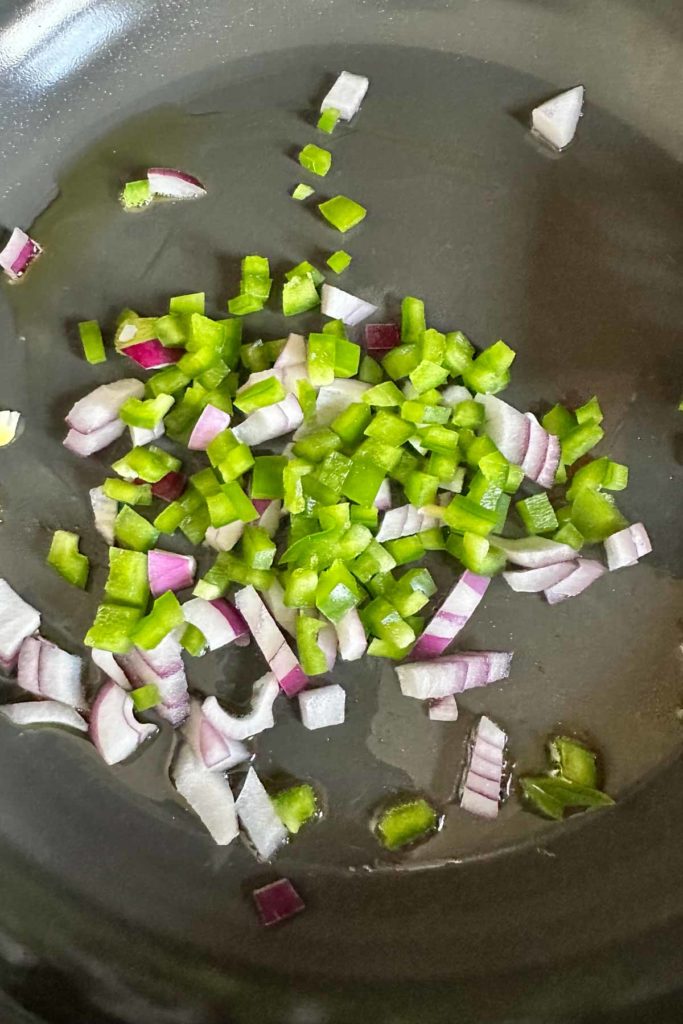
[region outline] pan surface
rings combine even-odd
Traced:
[[[176,797],[165,774],[173,739],[167,732],[129,764],[111,772],[82,740],[46,732],[21,734],[0,722],[0,978],[9,1000],[4,1019],[82,1022],[249,1022],[311,1024],[365,1020],[412,1022],[591,1019],[655,1001],[657,1020],[678,1011],[682,955],[680,651],[681,489],[679,416],[681,292],[680,65],[683,16],[666,4],[618,3],[587,13],[581,4],[514,3],[287,4],[229,10],[223,5],[53,2],[5,9],[0,27],[3,135],[0,223],[28,227],[47,250],[22,283],[0,289],[0,408],[17,408],[27,416],[22,438],[0,455],[0,572],[43,612],[48,637],[77,651],[104,578],[104,547],[91,529],[87,497],[125,443],[83,464],[61,448],[63,417],[77,395],[123,371],[116,361],[91,369],[79,354],[74,325],[94,317],[110,328],[124,304],[153,315],[175,293],[205,289],[215,315],[237,289],[241,254],[268,253],[277,274],[299,259],[320,260],[337,242],[314,213],[288,198],[299,175],[293,156],[313,135],[313,115],[331,78],[342,68],[368,74],[372,84],[359,119],[333,135],[334,169],[323,185],[325,195],[345,192],[369,206],[368,221],[345,242],[355,259],[343,283],[395,315],[401,294],[422,295],[434,327],[463,330],[479,345],[503,337],[519,352],[509,399],[524,409],[600,395],[607,420],[606,452],[631,467],[631,485],[619,502],[629,519],[647,523],[655,551],[639,568],[609,576],[576,601],[554,608],[495,584],[462,639],[463,648],[515,648],[512,680],[466,696],[456,725],[428,723],[418,703],[401,698],[392,669],[366,663],[334,670],[349,695],[344,729],[305,734],[291,707],[256,745],[261,771],[310,778],[325,792],[325,819],[264,869],[240,843],[218,850]],[[574,730],[599,745],[616,808],[551,826],[509,801],[493,828],[452,806],[467,730],[483,710],[506,727],[519,771],[541,767],[545,737],[558,727]],[[439,837],[399,860],[381,855],[367,825],[373,810],[387,795],[405,789],[423,790],[449,812]],[[208,185],[207,199],[124,216],[116,201],[121,182],[155,164],[187,168]],[[528,111],[540,100],[581,80],[589,100],[576,143],[556,158],[528,136]],[[239,650],[192,665],[192,686],[240,703],[263,668],[255,652]],[[257,928],[248,893],[278,873],[292,877],[306,898],[307,913],[271,933]],[[72,594],[42,561],[56,527],[79,531],[95,568],[91,593]],[[273,310],[248,320],[250,337],[282,335],[282,319]],[[454,567],[435,561],[435,573],[444,587]]]

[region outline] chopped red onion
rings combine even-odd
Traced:
[[[278,682],[274,674],[269,672],[254,683],[250,708],[245,715],[238,716],[232,715],[222,708],[215,696],[206,697],[201,708],[205,718],[223,737],[243,741],[274,726],[273,705],[280,691]]]
[[[549,435],[544,429],[533,414],[526,412],[525,417],[529,424],[529,437],[527,447],[521,466],[527,477],[536,481],[544,469],[549,442]]]
[[[367,648],[367,637],[359,614],[356,608],[352,608],[335,624],[340,656],[343,661],[355,661],[362,657]]]
[[[138,380],[125,378],[108,384],[101,385],[75,403],[66,417],[67,424],[81,434],[90,434],[117,419],[121,407],[128,398],[142,398],[144,394],[144,384]]]
[[[131,756],[146,739],[156,734],[158,728],[152,724],[141,724],[135,718],[132,698],[113,681],[108,680],[101,687],[92,706],[89,729],[91,739],[106,763],[110,765],[117,764]]]
[[[0,265],[9,278],[15,280],[22,276],[32,261],[43,252],[42,247],[19,228],[15,226],[7,243],[0,253]]]
[[[18,655],[24,641],[40,628],[41,614],[21,598],[4,579],[0,579],[0,658],[7,668],[14,667]]]
[[[305,904],[288,879],[283,878],[252,891],[252,895],[260,918],[263,925],[268,927],[288,919],[305,909]]]
[[[277,499],[266,502],[266,507],[260,512],[258,524],[272,539],[275,535],[278,529],[281,516],[282,504],[281,500]]]
[[[124,671],[120,666],[111,652],[106,651],[95,648],[91,648],[91,655],[93,663],[104,673],[105,677],[114,681],[125,690],[130,690],[131,686],[130,682]]]
[[[192,556],[184,555],[159,549],[153,549],[148,552],[147,558],[148,568],[148,577],[152,596],[157,597],[168,591],[179,591],[193,586],[196,569],[196,559]]]
[[[531,423],[522,413],[501,399],[491,395],[477,394],[474,399],[484,405],[485,415],[485,431],[503,455],[513,464],[521,465],[528,449]]]
[[[595,560],[580,558],[576,562],[576,567],[572,573],[564,579],[543,591],[549,604],[555,604],[578,595],[607,571],[601,563]]]
[[[280,354],[275,361],[274,368],[279,369],[290,366],[300,365],[306,363],[306,346],[304,336],[294,333],[289,333],[286,343]]]
[[[165,426],[162,418],[154,427],[150,428],[139,427],[130,425],[129,430],[132,445],[141,447],[147,445],[156,440],[165,434]]]
[[[342,71],[321,103],[321,111],[332,109],[338,110],[341,118],[348,121],[359,111],[361,104],[369,86],[369,78]]]
[[[189,715],[189,698],[186,675],[181,655],[181,647],[174,634],[169,634],[160,644],[150,650],[144,650],[134,647],[124,655],[117,656],[117,661],[133,685],[137,687],[152,682],[159,688],[162,703],[155,707],[155,711],[175,728],[182,724]]]
[[[541,137],[557,150],[562,150],[571,142],[575,134],[582,111],[584,96],[584,87],[579,85],[552,98],[539,106],[532,111],[532,131]]]
[[[495,819],[498,814],[504,767],[504,750],[507,738],[502,729],[484,715],[474,729],[467,767],[464,773],[460,801],[460,806],[474,814],[486,818]]]
[[[550,488],[554,485],[556,475],[561,459],[561,443],[559,437],[552,434],[548,434],[548,443],[544,465],[539,475],[537,476],[536,481],[541,487]]]
[[[337,684],[331,684],[313,689],[309,689],[299,693],[298,698],[301,717],[303,726],[310,730],[314,730],[343,724],[345,717],[345,692],[342,687]]]
[[[472,395],[468,389],[461,385],[452,384],[444,388],[441,394],[443,404],[452,408],[456,405],[463,401],[472,399]]]
[[[74,429],[70,429],[62,444],[79,457],[87,457],[105,448],[124,433],[125,425],[122,420],[116,419],[105,424],[101,427],[86,434],[81,433]]]
[[[378,307],[343,290],[324,283],[321,290],[321,312],[326,316],[343,321],[347,325],[354,326],[375,313]]]
[[[170,503],[178,499],[185,491],[187,484],[187,477],[182,473],[171,471],[160,480],[152,485],[152,492],[154,496]]]
[[[239,590],[235,596],[235,602],[271,669],[276,676],[281,687],[288,696],[295,696],[308,682],[298,661],[256,590],[251,585]]]
[[[491,544],[500,549],[505,553],[509,562],[524,568],[534,569],[552,565],[559,562],[570,561],[576,559],[576,550],[569,545],[556,542],[547,538],[535,536],[518,539],[510,539],[497,536],[491,536]]]
[[[180,170],[168,168],[154,167],[148,169],[147,176],[152,194],[175,199],[192,199],[200,197],[206,194],[206,189],[198,179]]]
[[[466,570],[452,589],[429,623],[410,653],[412,658],[430,659],[440,655],[464,627],[480,603],[490,583],[490,578],[479,575]]]
[[[391,488],[389,480],[386,477],[382,482],[373,503],[374,507],[381,511],[386,511],[392,508],[392,497]]]
[[[82,662],[78,656],[72,655],[40,637],[30,636],[23,641],[18,660],[18,682],[21,687],[39,696],[58,701],[76,708],[85,707],[85,699],[81,682]]]
[[[185,743],[180,748],[173,764],[171,773],[175,788],[202,822],[216,844],[223,846],[228,845],[239,833],[234,799],[229,782],[224,774],[207,770],[189,745]]]
[[[157,369],[177,363],[184,353],[182,348],[166,348],[159,339],[154,338],[121,347],[120,352],[131,359],[144,369]]]
[[[640,557],[651,552],[652,548],[649,537],[642,523],[638,523],[630,526],[609,536],[604,542],[605,551],[609,570],[611,571],[636,564]]]
[[[422,700],[437,699],[469,689],[508,679],[513,652],[458,652],[457,654],[422,662],[413,662],[396,667],[402,694]]]
[[[428,711],[428,716],[430,720],[443,721],[456,721],[458,718],[458,707],[455,697],[451,694],[435,699],[429,702]]]
[[[118,511],[118,502],[105,494],[102,486],[90,489],[89,494],[95,527],[98,532],[109,546],[114,546],[114,524]]]
[[[319,647],[325,656],[327,667],[327,671],[332,671],[336,660],[337,652],[337,633],[334,625],[328,623],[322,627],[318,634],[317,641]]]
[[[63,726],[83,732],[88,732],[88,726],[85,720],[74,708],[54,700],[40,700],[8,704],[0,707],[0,713],[18,726],[42,725]]]
[[[240,823],[247,833],[252,844],[260,858],[265,860],[269,859],[286,840],[288,833],[276,812],[272,802],[254,769],[250,767],[235,806]]]
[[[263,594],[263,598],[271,614],[280,627],[286,630],[292,637],[296,638],[296,633],[297,613],[296,609],[290,608],[284,604],[284,590],[279,581],[274,580],[270,587]]]
[[[437,519],[417,509],[410,503],[385,512],[380,526],[375,538],[378,542],[382,542],[416,534],[432,528],[437,525]]]
[[[185,620],[199,629],[204,636],[210,651],[217,650],[228,644],[238,640],[245,640],[249,643],[249,635],[247,626],[242,617],[232,605],[225,599],[217,599],[213,601],[208,601],[201,598],[193,598],[183,604],[182,608]]]
[[[289,394],[280,402],[258,409],[247,417],[243,422],[234,427],[233,434],[239,441],[249,446],[255,445],[288,433],[302,424],[303,420],[303,413],[297,399],[293,394]]]
[[[527,593],[538,593],[555,585],[568,577],[577,567],[577,561],[565,561],[534,569],[519,571],[509,571],[501,574],[513,591]]]
[[[369,354],[380,359],[389,351],[401,343],[400,332],[398,325],[394,323],[387,323],[385,324],[370,324],[365,326],[365,345]]]
[[[250,751],[241,741],[229,738],[217,731],[204,715],[199,700],[192,700],[188,719],[182,728],[183,735],[204,767],[210,771],[226,771],[250,759]]]
[[[208,546],[219,551],[228,551],[232,550],[241,538],[244,530],[245,522],[238,520],[219,528],[208,527],[204,539],[204,543]]]

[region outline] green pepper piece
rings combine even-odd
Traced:
[[[384,370],[392,380],[398,380],[407,376],[416,369],[420,362],[420,352],[418,344],[403,344],[393,348],[382,358],[381,363]]]
[[[402,617],[393,605],[382,595],[371,600],[360,612],[361,618],[365,626],[373,635],[390,642],[401,649],[413,643],[416,637],[413,629]]]
[[[114,525],[114,534],[118,543],[124,547],[137,551],[145,552],[155,545],[158,539],[159,531],[150,523],[127,505],[123,505],[118,512]]]
[[[254,459],[251,480],[251,499],[282,499],[284,495],[283,476],[284,469],[288,461],[285,456],[274,455],[269,456],[259,456]]]
[[[409,502],[417,508],[420,508],[435,501],[439,483],[438,478],[422,471],[414,471],[403,485],[406,496]]]
[[[372,415],[371,409],[364,403],[351,403],[347,408],[337,415],[331,424],[331,428],[341,439],[345,445],[352,446],[359,442],[363,435],[366,428],[370,422]]]
[[[373,504],[384,478],[384,471],[374,463],[368,460],[353,458],[340,492],[346,497],[362,506],[368,506]]]
[[[95,619],[84,639],[84,645],[120,654],[126,653],[132,645],[131,635],[142,614],[140,609],[109,604],[102,604],[97,609]]]
[[[147,554],[140,551],[109,547],[109,572],[105,587],[105,598],[109,603],[137,608],[142,610],[146,608],[149,597],[148,568]]]
[[[321,573],[316,593],[316,608],[331,621],[336,623],[352,608],[360,604],[365,595],[362,589],[341,560],[335,559],[329,568]]]
[[[556,514],[550,502],[546,492],[542,492],[516,502],[515,506],[528,534],[530,535],[548,533],[558,529],[559,525]]]
[[[106,361],[106,354],[101,329],[97,320],[91,320],[78,323],[79,334],[83,349],[85,358],[89,364],[95,365]]]
[[[310,433],[295,442],[292,449],[295,455],[311,462],[322,462],[331,452],[339,450],[342,446],[342,442],[338,434],[330,428],[325,427]]]
[[[563,818],[566,812],[575,809],[591,809],[614,804],[614,800],[606,794],[593,788],[581,785],[560,777],[546,776],[526,776],[519,779],[524,796],[534,808],[549,817],[557,819]]]
[[[403,565],[421,559],[424,555],[424,549],[420,534],[399,538],[395,540],[386,541],[384,545],[386,549],[395,560],[397,565]]]
[[[68,582],[84,590],[88,580],[90,566],[88,558],[78,550],[80,539],[77,534],[62,530],[56,530],[53,535],[47,559],[48,563]]]
[[[314,333],[309,335],[308,342],[307,367],[309,380],[314,387],[318,387],[331,384],[334,379],[334,374],[336,343],[334,338],[321,333]]]
[[[328,670],[326,657],[318,643],[318,634],[325,624],[320,620],[300,613],[297,618],[296,633],[298,657],[304,673],[308,676],[313,676],[323,674]]]
[[[287,577],[284,591],[283,602],[287,607],[296,608],[307,608],[315,606],[315,596],[318,583],[318,574],[315,569],[298,567],[291,570]]]
[[[238,392],[233,404],[242,411],[245,416],[257,410],[282,401],[286,394],[283,384],[278,377],[274,376],[256,382]]]
[[[418,298],[407,296],[402,300],[401,309],[401,342],[417,344],[421,341],[426,328],[424,302]]]
[[[571,506],[571,521],[588,543],[598,543],[604,540],[613,533],[625,528],[628,524],[616,506],[610,495],[589,489],[583,489],[578,493]]]
[[[551,760],[558,770],[561,777],[575,783],[592,788],[597,788],[598,777],[597,760],[596,754],[577,740],[562,736],[556,736],[549,742],[549,749]]]
[[[318,205],[318,208],[323,217],[334,227],[341,232],[344,233],[359,223],[365,218],[367,211],[363,206],[343,195],[338,195]]]
[[[161,703],[161,696],[157,685],[153,684],[146,684],[132,690],[130,694],[136,712],[143,712],[152,708]]]
[[[152,610],[137,623],[132,634],[133,642],[140,648],[149,650],[155,647],[174,629],[184,623],[183,612],[176,596],[172,591],[167,591],[153,602]]]
[[[389,850],[395,850],[427,837],[438,830],[439,816],[433,807],[424,798],[418,798],[389,807],[379,817],[376,827],[377,836],[382,845]]]
[[[271,800],[278,816],[287,829],[292,834],[297,834],[303,825],[318,815],[318,807],[316,795],[312,786],[308,784],[300,784],[288,788],[271,795]]]

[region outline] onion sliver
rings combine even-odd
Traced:
[[[54,700],[42,700],[17,703],[0,706],[0,713],[19,727],[35,725],[62,726],[84,732],[88,732],[88,725],[84,719],[74,708]]]
[[[131,756],[145,740],[156,734],[158,728],[152,724],[141,724],[135,718],[132,698],[113,681],[108,680],[101,687],[96,697],[91,710],[89,730],[92,741],[107,764],[117,764]]]

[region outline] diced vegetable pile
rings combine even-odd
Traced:
[[[68,412],[65,444],[76,456],[91,457],[128,433],[130,447],[113,461],[110,474],[90,494],[95,525],[108,547],[109,574],[84,642],[105,678],[88,713],[80,660],[37,635],[41,616],[0,580],[0,662],[38,701],[9,705],[1,710],[16,723],[51,722],[86,731],[108,765],[121,762],[157,733],[160,718],[178,730],[181,739],[171,774],[176,787],[219,844],[230,843],[242,828],[260,858],[270,858],[284,841],[320,815],[318,796],[307,782],[269,793],[251,765],[236,802],[226,771],[250,761],[249,739],[274,725],[276,701],[296,697],[305,729],[327,728],[344,722],[346,691],[325,677],[337,662],[372,656],[395,660],[401,692],[424,703],[431,720],[457,720],[456,694],[508,678],[512,652],[446,651],[480,605],[495,575],[516,591],[544,594],[550,605],[578,595],[608,570],[586,546],[604,544],[609,570],[633,564],[651,549],[643,524],[628,525],[612,496],[628,483],[628,469],[605,456],[588,458],[604,435],[602,409],[594,396],[574,410],[558,403],[539,419],[497,397],[509,384],[515,351],[501,339],[478,351],[462,331],[430,328],[421,299],[405,297],[399,322],[369,323],[359,343],[352,328],[376,314],[377,306],[327,283],[323,271],[304,260],[274,282],[268,257],[251,253],[242,260],[239,293],[228,300],[229,316],[208,316],[204,293],[175,296],[160,316],[122,310],[112,339],[125,375],[81,398]],[[596,787],[595,756],[575,740],[555,739],[551,774],[521,779],[524,796],[549,817],[610,802]],[[255,683],[249,714],[232,716],[213,695],[200,700],[190,694],[191,659],[254,640],[268,671]],[[495,818],[507,785],[506,733],[483,716],[470,736],[460,792],[461,807],[484,818]],[[391,851],[437,832],[444,814],[418,794],[385,807],[373,825],[379,841]],[[145,179],[124,186],[124,207],[146,205],[155,195],[183,199],[206,194],[201,182],[186,173],[153,167]],[[291,331],[272,341],[246,335],[246,317],[263,309],[275,294],[285,318],[319,309],[325,320],[307,336]],[[322,104],[318,130],[329,135],[358,111],[368,80],[344,71]],[[47,560],[71,585],[88,587],[89,561],[75,532],[57,530]],[[290,882],[283,880],[253,893],[263,922],[272,924],[304,908]],[[361,204],[340,194],[319,204],[321,215],[336,229],[347,232],[367,216]],[[85,358],[94,365],[106,361],[108,348],[97,320],[79,324]],[[41,250],[21,232],[3,265],[16,277]],[[311,142],[298,154],[301,168],[323,177],[333,164],[331,152]],[[441,599],[429,567],[435,556],[452,567],[455,581]],[[340,249],[326,259],[334,274],[346,270],[352,257]],[[314,189],[300,182],[291,195],[304,202]],[[153,721],[140,722],[135,715],[150,711]],[[210,549],[214,560],[197,574]]]

